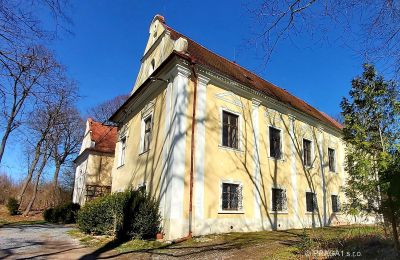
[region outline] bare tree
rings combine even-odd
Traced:
[[[284,39],[291,39],[295,36],[308,34],[317,42],[324,40],[339,40],[341,44],[349,47],[367,60],[374,59],[375,62],[380,61],[385,63],[400,76],[400,1],[386,0],[381,1],[363,0],[295,0],[283,1],[275,0],[269,1],[263,0],[261,1],[252,1],[246,6],[253,18],[257,23],[256,36],[251,41],[262,48],[266,62],[268,62],[278,43]],[[332,30],[340,30],[342,35],[332,34]]]
[[[18,46],[30,46],[39,42],[37,41],[50,40],[55,38],[60,28],[65,31],[69,31],[68,28],[71,23],[71,20],[68,15],[70,5],[68,0],[0,0],[0,48],[3,52],[5,48],[10,48],[14,49]],[[45,14],[52,18],[53,22],[51,26],[44,26],[40,18],[39,14]]]
[[[22,52],[16,51],[8,53],[0,51],[0,83],[3,95],[1,111],[2,115],[1,122],[5,127],[2,133],[0,147],[0,164],[4,153],[7,141],[11,133],[21,125],[24,117],[24,110],[30,100],[31,105],[35,103],[38,96],[47,92],[43,87],[44,82],[52,80],[55,74],[59,74],[62,69],[60,65],[56,61],[52,53],[42,46],[35,46],[37,47],[28,48]]]
[[[84,123],[79,113],[76,108],[68,106],[61,113],[59,119],[59,124],[56,124],[52,131],[51,138],[51,147],[52,151],[51,156],[55,166],[53,177],[53,188],[54,202],[55,202],[57,187],[58,189],[58,184],[59,174],[62,167],[68,162],[69,162],[73,155],[77,154],[79,151],[79,149],[84,132]]]
[[[47,90],[46,95],[42,95],[34,110],[31,114],[28,122],[29,134],[27,142],[31,143],[33,150],[33,159],[30,164],[28,172],[18,197],[20,204],[28,186],[31,181],[33,175],[41,156],[45,154],[51,155],[54,150],[51,144],[53,144],[53,135],[57,129],[65,123],[65,119],[64,115],[70,112],[70,106],[76,97],[76,87],[72,84],[68,84],[68,80],[64,78],[61,73],[60,77],[52,78],[46,82],[45,86]],[[45,146],[43,144],[49,144]]]
[[[119,107],[126,101],[129,96],[127,95],[119,95],[112,99],[103,102],[89,109],[88,112],[89,116],[93,118],[94,120],[107,124],[111,124],[113,123],[108,120],[112,115],[112,114],[116,112]]]

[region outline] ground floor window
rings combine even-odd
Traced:
[[[222,183],[222,210],[228,210],[235,211],[242,210],[242,188],[240,184],[232,183]]]
[[[92,185],[86,185],[86,198],[87,200],[91,200],[111,193],[111,186]]]
[[[311,192],[306,192],[306,206],[307,212],[314,212],[317,208],[317,198],[315,193]]]
[[[287,209],[287,203],[286,190],[278,188],[272,188],[272,211],[286,211]]]
[[[338,195],[331,195],[332,209],[333,212],[339,212],[340,210],[339,198]]]

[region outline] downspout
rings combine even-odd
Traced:
[[[194,162],[195,138],[196,116],[197,94],[197,75],[195,69],[195,61],[192,57],[191,62],[192,78],[194,86],[193,89],[193,97],[192,118],[191,134],[190,161],[190,184],[189,191],[190,189],[189,206],[189,232],[188,237],[192,238],[192,233],[193,211],[193,192],[194,166]]]

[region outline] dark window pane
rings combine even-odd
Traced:
[[[329,170],[333,172],[335,172],[335,150],[329,148],[328,151],[329,166]]]
[[[270,147],[270,156],[276,158],[280,158],[281,156],[281,145],[280,130],[277,129],[272,127],[269,127],[269,131]]]
[[[313,212],[317,207],[316,194],[311,192],[306,192],[306,206],[307,212]]]
[[[311,161],[311,141],[307,140],[308,139],[303,139],[303,155],[304,165],[307,166],[311,166],[312,162]]]
[[[152,119],[150,115],[148,118],[146,118],[144,122],[145,126],[144,136],[143,145],[143,152],[148,151],[150,147],[152,126]]]
[[[231,113],[230,113],[223,111],[223,115],[222,136],[222,145],[225,146],[237,149],[238,147],[238,116]]]
[[[339,203],[338,196],[336,195],[331,195],[332,207],[332,211],[335,212],[339,212]]]
[[[229,184],[225,183],[223,184],[222,195],[222,209],[225,210],[238,210],[239,208],[239,198],[240,200],[239,191],[239,185],[237,184]]]

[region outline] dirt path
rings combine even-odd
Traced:
[[[39,259],[78,259],[83,255],[87,254],[93,251],[93,249],[85,248],[76,240],[70,237],[66,232],[72,228],[63,225],[41,224],[29,224],[25,225],[11,224],[0,227],[0,259],[28,259],[32,258]]]

